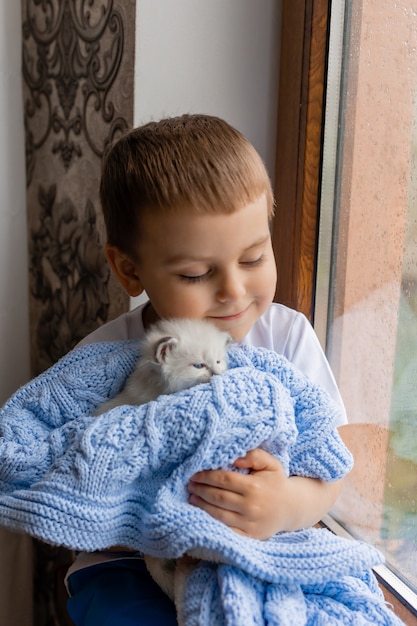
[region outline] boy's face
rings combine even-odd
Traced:
[[[146,215],[143,221],[140,246],[140,261],[135,264],[135,270],[141,285],[149,297],[153,308],[153,318],[185,317],[209,320],[222,330],[229,332],[236,340],[242,339],[273,300],[276,282],[276,270],[269,229],[266,198],[262,196],[257,200],[230,214],[197,214],[187,211],[171,215]]]

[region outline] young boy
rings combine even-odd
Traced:
[[[329,366],[314,332],[304,315],[272,302],[275,293],[276,271],[269,228],[273,212],[273,196],[269,178],[261,158],[245,137],[221,119],[205,115],[185,115],[148,124],[126,134],[111,147],[104,161],[100,193],[107,231],[107,258],[114,274],[130,296],[137,296],[145,291],[149,299],[147,303],[100,328],[81,343],[140,338],[152,323],[161,318],[180,317],[207,319],[242,343],[272,349],[288,358],[314,382],[322,384],[342,407],[342,402]],[[331,508],[340,491],[340,482],[328,483],[315,479],[293,476],[287,479],[277,459],[257,448],[236,461],[235,466],[251,470],[246,474],[221,470],[203,471],[193,477],[188,487],[191,503],[238,532],[259,539],[266,539],[278,532],[294,530],[313,525]],[[71,594],[69,610],[76,625],[111,624],[176,624],[175,608],[150,578],[141,559],[133,554],[116,547],[108,552],[80,556],[69,572],[68,583]]]

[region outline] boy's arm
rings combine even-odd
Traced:
[[[264,450],[256,449],[251,451],[244,457],[235,462],[236,467],[251,470],[248,474],[222,470],[203,471],[193,476],[189,484],[190,502],[202,509],[237,532],[258,539],[266,539],[281,531],[290,531],[312,526],[319,521],[335,502],[341,490],[343,479],[333,482],[325,482],[319,479],[294,476],[287,478],[278,460]]]
[[[313,526],[331,509],[341,490],[343,479],[338,479],[348,471],[352,461],[350,454],[339,438],[333,424],[339,416],[340,409],[322,388],[313,384],[298,370],[279,362],[275,368],[275,361],[265,353],[261,353],[266,361],[259,367],[276,375],[290,392],[294,399],[295,420],[298,433],[296,442],[291,448],[290,470],[292,475],[288,477],[278,459],[261,449],[251,450],[245,457],[235,461],[236,467],[249,470],[249,474],[223,470],[202,471],[192,477],[188,486],[191,503],[238,532],[259,539],[266,539],[281,531],[292,531]],[[327,473],[328,481],[299,475],[315,473],[324,477]],[[303,471],[298,471],[301,465]]]

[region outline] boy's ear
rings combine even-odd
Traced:
[[[138,275],[136,264],[132,261],[128,255],[120,251],[117,247],[107,244],[105,250],[108,262],[115,276],[119,282],[124,288],[130,296],[134,297],[140,295],[144,290]]]

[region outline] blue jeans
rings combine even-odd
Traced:
[[[71,596],[68,600],[67,607],[70,616],[76,626],[177,626],[176,612],[174,604],[161,590],[151,577],[146,568],[143,560],[126,558],[94,565],[74,572],[68,579],[68,584]]]

